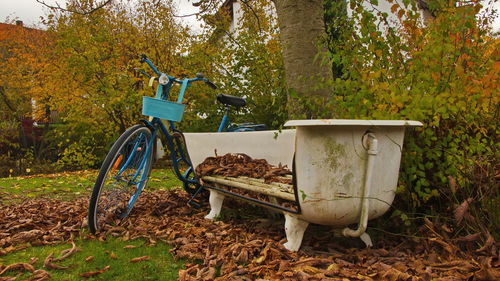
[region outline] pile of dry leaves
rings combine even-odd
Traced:
[[[191,260],[179,274],[179,280],[356,280],[498,280],[500,276],[498,253],[494,243],[479,252],[464,252],[458,248],[455,241],[446,241],[436,226],[429,221],[422,227],[421,238],[401,239],[387,239],[375,242],[376,248],[366,249],[346,246],[345,241],[352,242],[356,239],[335,238],[328,230],[313,225],[307,232],[301,250],[297,253],[287,251],[282,245],[285,239],[282,221],[278,222],[260,216],[251,218],[232,217],[221,221],[213,221],[202,218],[209,211],[206,207],[196,210],[187,206],[188,195],[180,190],[144,192],[139,199],[130,217],[113,226],[106,226],[104,230],[96,239],[104,239],[109,235],[118,236],[125,240],[142,237],[153,243],[164,241],[174,246],[171,252],[174,256]],[[69,202],[46,199],[32,199],[17,205],[0,205],[0,256],[19,249],[23,243],[40,244],[60,243],[80,234],[87,209],[87,200],[79,199]],[[15,268],[33,272],[32,280],[45,280],[49,278],[46,270],[32,268],[33,261],[20,264],[0,266],[0,279],[4,277],[4,273]],[[246,209],[244,203],[233,201],[225,209]],[[45,264],[55,264],[52,256]],[[100,274],[107,271],[105,266],[102,271],[93,274]]]
[[[292,179],[283,179],[282,176],[293,175],[286,165],[282,167],[281,162],[278,167],[271,165],[264,159],[253,159],[248,155],[240,153],[228,153],[223,156],[209,157],[196,167],[196,174],[201,177],[212,175],[218,175],[232,177],[236,177],[243,176],[253,178],[260,178],[265,180],[265,183],[276,182],[280,182],[288,184],[292,184]]]

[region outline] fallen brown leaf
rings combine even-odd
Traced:
[[[35,269],[31,264],[27,263],[15,263],[7,266],[2,270],[0,271],[0,275],[2,275],[8,271],[17,270],[22,270],[32,272],[36,271],[35,270]]]
[[[481,235],[481,233],[479,232],[477,233],[472,234],[465,236],[456,238],[455,240],[458,241],[469,242],[476,241]]]
[[[481,252],[486,251],[492,247],[494,245],[495,241],[492,235],[488,232],[487,235],[487,239],[484,245],[479,249],[475,251],[477,252]]]
[[[238,255],[236,256],[235,261],[235,262],[244,264],[248,262],[248,251],[246,249],[242,249]]]
[[[253,260],[253,262],[259,264],[263,263],[266,259],[267,258],[270,247],[271,244],[268,243],[264,249],[262,251],[259,257]]]
[[[457,252],[458,249],[453,245],[446,242],[440,238],[436,237],[434,238],[429,238],[429,240],[435,242],[440,245],[441,245],[443,249],[447,251],[449,253],[453,255]]]
[[[305,236],[300,252],[289,252],[281,244],[285,239],[282,222],[268,219],[271,223],[261,224],[262,217],[258,214],[246,215],[247,207],[245,203],[227,198],[225,206],[231,214],[240,214],[217,221],[204,220],[203,216],[208,212],[208,206],[203,206],[199,209],[192,209],[186,204],[190,197],[180,189],[166,191],[146,191],[142,193],[130,217],[124,220],[110,220],[109,225],[104,224],[101,233],[87,238],[103,241],[110,237],[106,234],[132,240],[140,238],[150,242],[165,241],[172,246],[171,252],[176,258],[187,257],[197,260],[179,272],[179,280],[196,280],[209,279],[217,268],[217,280],[360,280],[390,280],[396,278],[404,280],[410,277],[414,280],[477,280],[495,277],[500,264],[497,256],[491,253],[498,246],[488,236],[480,252],[470,250],[471,244],[457,242],[479,241],[478,234],[451,239],[460,228],[449,227],[437,219],[433,222],[425,221],[426,228],[422,228],[425,239],[383,237],[377,241],[377,249],[362,250],[348,242],[344,245],[327,230],[319,228]],[[23,204],[0,205],[0,253],[20,248],[28,242],[39,245],[70,242],[75,237],[81,235],[81,223],[87,215],[88,198],[78,198],[67,202],[44,198],[27,199]],[[77,247],[73,246],[61,252],[60,259]],[[107,270],[103,269],[89,273],[89,278]],[[381,262],[390,267],[385,269],[378,267]],[[48,278],[44,273],[35,271],[42,278]],[[459,251],[458,245],[468,247]],[[49,262],[55,264],[53,254]],[[132,244],[124,249],[136,248]],[[7,267],[0,265],[0,272]],[[484,255],[491,258],[482,261]],[[388,273],[384,278],[380,277],[382,273]],[[462,221],[469,215],[467,211]],[[15,235],[19,241],[12,240]],[[20,231],[26,233],[17,236]],[[93,257],[87,257],[89,263]],[[8,271],[1,277],[7,277]]]
[[[473,201],[473,198],[469,198],[465,200],[455,209],[454,214],[455,222],[459,225],[462,221],[469,208],[470,203]]]
[[[431,266],[433,270],[447,271],[455,270],[469,272],[473,271],[476,267],[469,262],[470,261],[460,260],[452,260],[452,261],[436,264],[431,264]]]
[[[412,280],[413,276],[405,272],[403,272],[389,265],[380,262],[379,266],[381,270],[378,274],[384,280],[398,281],[399,280],[403,281]]]
[[[28,281],[41,281],[48,280],[52,277],[51,276],[47,271],[38,269],[40,270],[35,270],[32,275],[28,279]]]
[[[72,248],[64,250],[62,250],[59,257],[52,260],[55,261],[59,261],[63,260],[67,258],[73,254],[78,251],[78,250],[75,243],[72,241],[71,240],[72,246]]]
[[[142,256],[140,257],[132,258],[130,261],[130,262],[135,263],[137,262],[150,260],[150,257],[148,256]]]
[[[500,280],[500,271],[496,269],[490,268],[484,268],[479,271],[474,273],[475,280],[488,281]]]
[[[204,272],[203,273],[203,280],[214,280],[215,277],[217,272],[216,268],[212,267],[210,267]]]
[[[66,269],[69,267],[63,266],[62,266],[52,263],[53,259],[53,253],[50,253],[46,258],[44,262],[44,267],[49,269],[53,269],[60,270]]]
[[[79,276],[86,278],[88,278],[96,276],[105,272],[108,270],[109,270],[110,266],[109,265],[97,271],[88,272],[79,274]]]
[[[280,182],[290,184],[292,184],[292,180],[280,178],[281,176],[292,175],[291,171],[285,166],[280,165],[277,167],[271,165],[264,159],[253,159],[248,155],[241,153],[229,153],[222,156],[209,157],[196,167],[196,174],[200,176],[217,175],[233,177],[238,176],[243,176],[264,179],[266,183],[275,182]]]
[[[0,256],[6,255],[12,252],[19,251],[27,248],[30,247],[26,245],[14,246],[10,245],[12,246],[5,247],[7,248],[0,249]]]

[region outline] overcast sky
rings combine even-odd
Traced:
[[[34,0],[0,0],[0,22],[5,22],[8,20],[14,20],[18,19],[23,21],[26,25],[32,25],[37,24],[40,20],[40,16],[44,16],[48,9]],[[198,11],[198,8],[192,6],[192,0],[173,0],[179,11],[180,15],[192,14]],[[195,16],[187,17],[181,19],[186,22],[195,29],[199,29],[199,23],[197,23]],[[52,5],[56,3],[60,3],[62,7],[66,0],[44,0],[45,3]]]
[[[44,6],[38,3],[34,0],[0,0],[0,22],[5,22],[9,19],[12,20],[17,19],[21,20],[28,25],[33,25],[39,22],[40,16],[44,15],[47,10]],[[180,15],[190,14],[198,11],[198,8],[192,6],[192,0],[172,0],[178,8]],[[199,23],[197,23],[195,15],[190,17],[181,18],[186,22],[194,29],[199,29]],[[500,1],[495,1],[494,4],[490,4],[492,0],[485,0],[484,3],[488,3],[496,8],[498,13],[500,7]],[[494,24],[494,30],[498,32],[500,29],[500,18],[497,17]],[[56,2],[63,4],[67,0],[43,0],[48,4],[53,4]]]

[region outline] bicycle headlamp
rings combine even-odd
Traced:
[[[163,73],[159,76],[158,81],[161,85],[165,85],[168,84],[169,80],[168,76],[165,74]]]

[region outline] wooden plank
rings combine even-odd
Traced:
[[[264,184],[264,183],[257,185],[253,182],[248,180],[242,179],[234,180],[238,178],[236,178],[217,176],[206,176],[202,177],[203,182],[204,181],[216,183],[228,186],[233,187],[239,188],[255,192],[262,194],[279,198],[290,201],[295,201],[295,195],[292,193],[285,192],[278,190],[275,186]]]
[[[236,194],[226,190],[227,189],[221,188],[221,184],[217,184],[215,183],[210,186],[206,186],[211,190],[216,190],[216,191],[221,193],[225,196],[227,196],[241,200],[243,200],[255,205],[270,209],[271,210],[280,212],[281,211],[282,211],[294,214],[298,214],[301,213],[297,210],[296,210],[271,203],[250,197],[243,195]],[[277,197],[268,196],[270,198],[274,198],[275,201]]]
[[[264,179],[253,178],[247,177],[237,177],[239,178],[234,178],[235,180],[242,179],[249,181],[256,185],[268,188],[273,186],[277,187],[280,191],[289,193],[293,194],[294,192],[293,186],[288,184],[275,182],[270,182],[272,183],[266,184]]]

